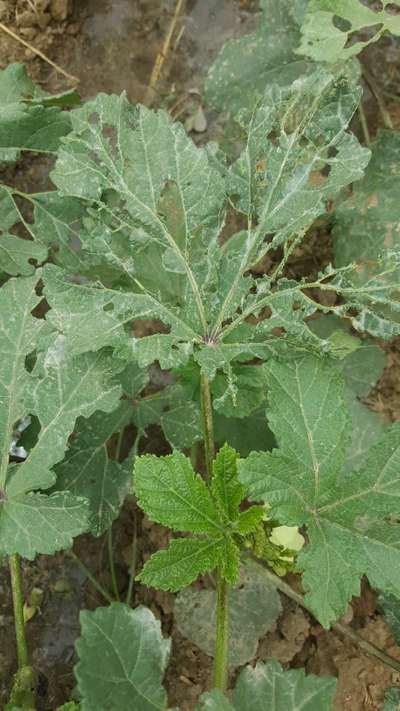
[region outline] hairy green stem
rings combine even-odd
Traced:
[[[120,601],[120,598],[117,581],[115,566],[113,551],[113,547],[112,524],[107,533],[107,542],[108,554],[109,566],[111,577],[112,587],[114,596],[117,601]]]
[[[201,407],[203,427],[206,471],[208,480],[211,480],[212,471],[212,467],[215,451],[214,437],[213,420],[212,400],[209,380],[206,375],[201,374],[201,381],[200,385],[201,395]]]
[[[229,646],[229,588],[227,583],[222,577],[218,570],[217,585],[216,630],[216,643],[214,663],[214,687],[224,692],[227,690],[228,680]]]
[[[20,669],[29,665],[28,652],[25,634],[25,626],[23,608],[24,604],[24,600],[22,582],[21,564],[19,555],[15,554],[9,557],[9,564],[11,579],[15,627],[17,650],[18,668]]]
[[[223,692],[227,691],[228,675],[229,647],[229,587],[227,583],[221,575],[221,570],[217,568],[217,592],[216,615],[216,641],[214,663],[214,686]],[[213,420],[212,399],[209,380],[202,373],[201,378],[201,405],[203,424],[203,431],[205,451],[206,468],[208,480],[211,480],[212,472],[212,468],[215,450]]]

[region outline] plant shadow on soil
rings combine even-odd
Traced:
[[[38,26],[22,13],[28,8],[25,0],[11,0],[0,4],[0,18],[80,80],[80,92],[85,99],[100,91],[119,93],[125,89],[131,102],[143,100],[155,59],[162,45],[175,3],[155,0],[56,0],[41,2],[43,16]],[[40,670],[38,711],[49,711],[67,700],[73,687],[74,642],[79,633],[79,610],[85,607],[92,609],[103,602],[69,554],[61,553],[53,557],[39,556],[35,562],[23,564],[26,594],[36,586],[45,593],[40,609],[26,627],[33,662]],[[380,710],[386,686],[399,682],[395,673],[361,651],[354,645],[321,628],[313,618],[289,600],[283,600],[283,612],[275,628],[259,643],[258,658],[263,659],[273,656],[286,666],[303,667],[309,672],[339,676],[339,686],[335,707],[339,711]],[[165,64],[154,105],[184,105],[180,118],[187,118],[198,109],[204,76],[222,44],[231,37],[245,32],[254,25],[255,0],[188,0],[179,43]],[[200,693],[211,685],[211,660],[176,631],[173,620],[173,595],[136,586],[133,604],[144,603],[162,620],[164,633],[172,636],[174,646],[166,679],[170,705],[191,711]],[[122,596],[126,592],[134,522],[137,528],[139,563],[167,543],[167,531],[145,520],[132,501],[128,501],[113,528],[118,586]],[[396,646],[389,629],[377,610],[375,594],[364,581],[361,597],[353,600],[345,619],[366,639],[399,659],[400,648]],[[386,369],[383,378],[368,398],[368,405],[389,421],[400,419],[400,340],[386,344]],[[4,707],[15,664],[13,623],[7,570],[3,567],[0,577],[0,706]],[[31,76],[51,92],[63,87],[62,79],[31,52],[0,33],[0,67],[17,60],[27,63]],[[330,235],[316,230],[288,266],[293,274],[308,273],[330,260]],[[75,551],[106,588],[111,588],[105,536],[97,540],[85,535],[75,543]],[[49,188],[48,159],[28,157],[6,172],[6,177],[22,188],[39,190]],[[387,43],[367,53],[367,61],[373,62],[380,51],[379,66],[385,65],[387,77],[399,76],[400,68],[398,45]],[[141,444],[141,451],[164,454],[168,448],[159,430],[153,427]],[[367,96],[366,110],[373,129],[379,123],[371,98]],[[194,140],[201,142],[219,131],[211,119],[206,133],[194,134]],[[398,105],[391,107],[396,125],[400,125]],[[126,449],[134,433],[127,432],[125,442]]]

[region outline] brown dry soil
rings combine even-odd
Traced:
[[[79,89],[85,99],[101,91],[118,93],[125,89],[132,101],[143,99],[155,59],[161,49],[175,3],[156,0],[0,0],[0,20],[26,41],[46,54],[80,80]],[[92,609],[103,602],[70,555],[64,553],[51,557],[42,556],[23,567],[26,596],[36,586],[44,592],[40,609],[26,627],[34,665],[40,669],[37,711],[49,711],[67,700],[73,687],[74,643],[79,633],[79,611],[83,606]],[[276,658],[286,667],[305,667],[308,672],[338,676],[339,683],[335,706],[336,711],[374,711],[383,708],[383,694],[388,685],[400,683],[399,675],[375,659],[361,652],[358,646],[322,628],[310,615],[290,600],[283,598],[283,612],[274,630],[260,641],[257,658],[261,659]],[[225,40],[253,26],[256,2],[245,0],[187,0],[185,11],[178,24],[178,39],[163,68],[162,76],[151,99],[152,103],[169,107],[177,119],[191,122],[201,106],[202,81],[209,65]],[[172,656],[166,678],[170,705],[177,705],[184,711],[193,709],[199,694],[211,685],[211,660],[175,630],[173,618],[173,595],[146,589],[138,585],[134,591],[134,604],[146,603],[161,620],[164,633],[173,636]],[[168,540],[166,531],[144,519],[132,501],[128,501],[113,530],[117,577],[121,595],[126,591],[134,528],[137,533],[138,565]],[[377,608],[375,594],[364,581],[361,596],[352,601],[344,620],[363,637],[400,660],[400,651]],[[388,421],[400,419],[400,340],[385,345],[386,367],[384,375],[366,401]],[[0,577],[0,706],[4,707],[15,664],[13,624],[7,571],[3,567]],[[31,76],[47,90],[54,91],[65,87],[65,79],[35,54],[0,30],[0,68],[15,60],[27,63]],[[330,260],[330,236],[317,229],[288,266],[291,274],[309,273]],[[96,541],[86,535],[76,542],[75,551],[105,587],[111,588],[105,537]],[[48,161],[37,157],[22,160],[7,176],[26,188],[45,189],[48,185]],[[388,41],[366,57],[371,66],[378,66],[390,90],[394,93],[400,67],[398,46]],[[155,427],[141,444],[141,451],[165,453],[168,447]],[[218,125],[213,122],[207,126],[201,113],[193,137],[200,143],[209,135],[218,133]],[[367,92],[365,106],[372,134],[382,121],[372,98]],[[399,104],[387,105],[396,127],[400,125]],[[263,264],[262,268],[267,271],[272,264]],[[129,446],[129,431],[124,447]]]

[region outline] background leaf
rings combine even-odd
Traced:
[[[295,12],[297,3],[292,0],[282,0],[278,3],[273,0],[263,0],[260,4],[262,13],[256,31],[238,39],[229,40],[224,46],[209,72],[205,87],[205,97],[208,104],[215,110],[229,114],[236,114],[244,107],[252,108],[267,86],[272,84],[289,85],[295,79],[306,74],[312,68],[312,63],[295,55],[294,51],[300,40],[300,34]]]
[[[146,607],[139,607],[134,610],[120,603],[114,603],[106,608],[98,608],[93,612],[85,611],[81,612],[81,636],[76,645],[79,661],[75,669],[79,692],[82,698],[81,705],[82,711],[92,711],[95,707],[99,711],[134,711],[138,708],[142,711],[163,711],[166,707],[166,694],[161,684],[170,652],[170,641],[162,637],[160,624]]]
[[[303,669],[283,671],[281,666],[273,659],[265,664],[259,662],[255,668],[246,667],[240,675],[234,693],[234,708],[241,711],[263,711],[267,708],[273,711],[331,711],[336,689],[336,679],[329,677],[317,677],[313,675],[306,676]]]
[[[273,626],[281,611],[281,605],[279,595],[261,566],[252,561],[247,561],[240,572],[239,586],[229,591],[230,619],[230,644],[229,651],[231,667],[239,666],[253,659],[257,649],[259,639],[265,635]],[[175,622],[182,635],[188,638],[207,654],[213,657],[215,649],[215,610],[216,596],[214,591],[188,588],[177,596],[174,609]]]
[[[97,536],[106,531],[117,517],[131,484],[132,462],[129,457],[122,464],[110,458],[107,448],[108,439],[115,433],[120,433],[132,419],[132,405],[127,401],[121,401],[119,407],[106,417],[104,413],[96,412],[88,419],[78,421],[74,437],[64,459],[55,469],[57,480],[55,490],[65,490],[86,498],[90,507],[90,532]]]
[[[366,170],[364,178],[355,184],[351,195],[336,207],[334,215],[334,228],[333,232],[336,264],[342,266],[351,262],[357,262],[358,268],[355,277],[361,283],[377,271],[377,260],[384,250],[400,246],[400,225],[397,198],[400,182],[400,136],[397,132],[381,129],[371,146],[372,158]]]

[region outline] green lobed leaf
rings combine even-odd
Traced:
[[[182,538],[172,540],[168,548],[157,552],[147,561],[137,579],[148,587],[175,592],[185,587],[194,581],[200,575],[212,571],[217,567],[224,552],[223,539],[210,539]]]
[[[113,603],[105,608],[97,608],[94,612],[82,611],[80,615],[81,625],[81,636],[75,645],[79,659],[75,671],[81,700],[80,704],[82,711],[115,711],[140,709],[140,711],[164,711],[167,703],[166,694],[161,684],[170,653],[170,640],[162,637],[160,624],[149,610],[142,606],[133,610],[122,603]]]
[[[54,358],[54,354],[44,356],[43,362],[39,360],[24,397],[25,414],[33,414],[37,416],[41,425],[38,441],[23,463],[19,464],[16,472],[12,468],[6,489],[13,495],[25,490],[24,479],[30,487],[30,481],[38,472],[42,477],[56,464],[63,459],[69,436],[74,429],[76,419],[80,416],[87,418],[98,410],[109,412],[117,407],[121,390],[115,378],[115,374],[120,364],[107,353],[103,351],[96,353],[90,353],[72,360],[64,360],[62,352],[58,354],[58,360]]]
[[[393,12],[394,5],[400,8],[400,1],[381,0],[381,8],[370,8],[359,0],[310,0],[302,28],[302,41],[297,52],[318,61],[335,63],[355,56],[370,43],[378,40],[384,32],[388,31],[396,35],[400,35],[400,20],[397,14]],[[348,43],[357,32],[357,41]],[[365,33],[369,29],[369,36],[365,37]],[[365,31],[361,38],[359,33]]]
[[[212,152],[199,150],[166,115],[130,105],[125,98],[100,96],[72,114],[73,130],[64,141],[53,176],[60,196],[81,204],[78,257],[85,265],[66,263],[63,269],[48,264],[44,271],[45,293],[50,306],[49,321],[64,335],[70,355],[110,346],[128,362],[134,357],[142,367],[158,359],[162,367],[181,367],[193,355],[211,380],[222,369],[225,378],[217,383],[216,404],[234,415],[257,408],[259,388],[254,388],[249,402],[239,403],[241,387],[232,360],[266,359],[292,347],[322,351],[327,346],[309,330],[304,320],[318,310],[354,314],[364,324],[368,298],[336,279],[334,269],[311,284],[291,282],[280,278],[286,256],[273,279],[254,279],[248,271],[269,249],[285,244],[290,251],[314,219],[325,212],[328,200],[346,184],[360,177],[370,155],[346,130],[359,101],[359,91],[349,71],[334,74],[318,69],[285,88],[268,87],[253,114],[243,115],[241,121],[248,138],[245,150],[231,168],[218,166]],[[227,193],[238,210],[247,213],[249,227],[220,246],[219,240]],[[169,331],[135,339],[133,320],[160,319]],[[340,307],[325,308],[305,292],[308,286],[316,289],[320,286],[339,295]],[[272,315],[257,325],[245,324],[247,317],[264,313],[267,307]],[[65,240],[74,240],[63,222],[61,247],[65,254]],[[94,280],[71,278],[71,272]],[[378,328],[368,311],[370,327]],[[276,339],[276,328],[283,334]]]
[[[219,513],[213,501],[210,493],[203,479],[194,472],[189,459],[179,452],[163,457],[157,457],[153,455],[145,455],[137,459],[134,470],[134,489],[139,504],[151,520],[169,527],[175,530],[215,535],[220,537],[224,530]]]
[[[292,363],[283,363],[273,362],[268,366],[269,384],[268,407],[268,417],[269,425],[276,437],[278,445],[286,457],[298,462],[307,471],[313,472],[315,480],[315,496],[318,497],[319,483],[330,481],[341,467],[349,440],[349,418],[345,408],[343,396],[343,384],[339,372],[329,360],[309,356]]]
[[[0,161],[8,162],[17,160],[22,150],[46,152],[55,152],[59,145],[60,139],[70,131],[71,123],[69,115],[61,111],[59,107],[70,100],[76,103],[76,93],[70,92],[59,96],[57,100],[36,87],[28,77],[24,66],[19,64],[11,64],[4,70],[0,72]]]
[[[231,667],[241,666],[255,657],[259,640],[271,630],[281,611],[279,594],[271,583],[263,567],[249,559],[241,568],[238,587],[229,591],[229,628],[230,632],[229,663]],[[181,634],[192,641],[209,656],[214,656],[215,648],[215,616],[216,596],[215,591],[187,588],[177,595],[174,608],[174,620]]]
[[[97,229],[95,216],[129,242],[135,260],[131,270],[131,287],[136,291],[151,294],[155,301],[178,306],[183,319],[192,327],[205,326],[205,315],[201,297],[212,269],[211,254],[216,248],[216,240],[221,224],[224,199],[224,186],[218,172],[210,166],[206,152],[195,147],[180,124],[173,123],[164,112],[153,112],[143,107],[132,107],[125,98],[99,95],[94,102],[89,102],[83,109],[72,112],[73,132],[65,141],[52,178],[62,194],[80,198],[89,205],[98,202],[97,212],[92,211],[93,230]],[[153,276],[170,271],[169,280],[175,285],[171,293],[165,293],[164,283]],[[151,258],[151,270],[140,268]]]
[[[98,536],[105,532],[117,517],[131,484],[131,462],[129,458],[121,464],[110,458],[107,448],[108,441],[113,434],[121,432],[132,421],[132,405],[124,399],[116,410],[107,415],[101,412],[96,412],[87,420],[80,419],[77,424],[74,437],[64,459],[55,469],[57,481],[53,491],[68,491],[84,498],[89,502],[90,514],[89,524],[91,533]]]
[[[121,388],[113,381],[116,363],[105,353],[89,354],[72,361],[64,361],[62,350],[49,357],[47,352],[40,353],[32,373],[27,370],[27,357],[37,349],[47,322],[33,317],[31,313],[40,300],[35,291],[40,272],[31,278],[10,279],[0,290],[0,335],[3,355],[0,368],[0,433],[1,437],[0,460],[0,513],[1,553],[9,555],[17,553],[32,560],[37,552],[49,554],[71,545],[73,537],[88,529],[88,505],[85,499],[67,492],[61,492],[48,496],[38,492],[53,486],[55,479],[53,468],[63,457],[69,437],[79,416],[89,417],[97,410],[109,411],[117,406]],[[14,425],[28,415],[36,416],[40,426],[37,438],[23,462],[9,464],[9,455],[14,438]]]
[[[41,263],[47,258],[47,248],[43,245],[31,239],[23,239],[10,232],[13,227],[21,221],[21,214],[9,190],[0,186],[0,271],[13,276],[21,275],[28,276],[34,274],[35,268],[31,260]]]
[[[272,244],[276,246],[305,229],[325,210],[325,202],[342,188],[362,176],[370,155],[346,130],[359,102],[360,92],[343,74],[335,75],[318,68],[310,76],[299,79],[287,88],[269,87],[253,112],[244,112],[240,118],[247,135],[247,145],[232,169],[231,190],[240,197],[236,206],[246,214],[258,216],[258,225],[254,234],[249,234],[246,241],[246,252],[254,259],[260,256],[257,252],[261,246],[261,234],[274,233]],[[328,174],[326,178],[314,179],[324,169]],[[319,150],[315,152],[315,141]]]
[[[1,502],[0,517],[0,553],[7,556],[17,553],[25,558],[33,560],[37,553],[50,555],[60,550],[71,548],[74,538],[88,529],[88,505],[86,500],[66,492],[44,495],[36,492],[13,496]]]
[[[239,476],[251,498],[268,502],[271,507],[270,515],[286,525],[307,525],[309,543],[298,556],[298,566],[304,570],[303,579],[307,602],[323,625],[327,626],[344,612],[351,596],[359,594],[360,577],[365,573],[373,584],[397,595],[400,589],[400,578],[397,573],[399,557],[397,525],[394,518],[398,513],[398,473],[400,450],[399,425],[387,427],[378,443],[371,448],[358,473],[342,473],[344,452],[347,439],[347,413],[343,402],[337,369],[323,362],[306,360],[295,365],[298,381],[306,386],[307,400],[302,402],[302,390],[288,389],[293,377],[293,365],[274,365],[275,374],[280,367],[280,381],[271,378],[270,409],[270,422],[282,450],[275,450],[271,453],[253,453],[248,459],[239,461]],[[311,394],[318,391],[321,397],[313,402]],[[318,433],[319,416],[325,424]],[[286,406],[291,400],[291,411]]]

